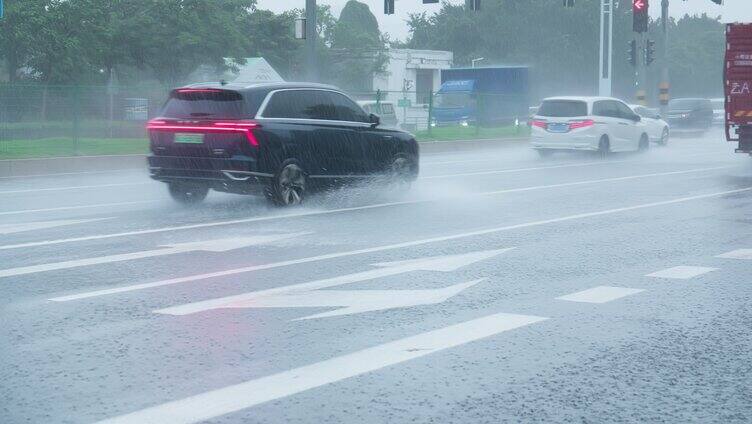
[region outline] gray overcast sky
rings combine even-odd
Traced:
[[[686,13],[694,14],[706,12],[712,16],[722,15],[724,21],[752,22],[752,0],[725,0],[725,6],[719,6],[708,0],[671,0],[670,7],[672,16],[681,16]],[[408,34],[405,22],[409,13],[424,11],[430,13],[439,10],[440,6],[436,4],[423,5],[421,0],[396,0],[395,4],[396,14],[389,16],[383,15],[383,0],[358,0],[369,5],[372,11],[379,21],[381,30],[390,34],[393,39],[405,39]],[[258,0],[258,7],[279,12],[286,10],[305,7],[305,0]],[[342,8],[348,0],[318,0],[320,4],[327,4],[332,6],[333,11],[337,16]],[[655,16],[660,15],[660,0],[652,0],[651,5],[651,14]],[[561,7],[561,0],[550,0],[551,4],[549,12],[557,7]],[[453,3],[458,4],[464,3],[464,0],[449,0]]]

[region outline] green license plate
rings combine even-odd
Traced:
[[[188,133],[176,133],[174,139],[174,143],[195,144],[203,144],[204,140],[204,134]]]

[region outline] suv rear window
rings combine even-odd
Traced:
[[[172,92],[162,111],[161,116],[168,118],[191,119],[210,118],[233,119],[241,119],[247,116],[245,105],[241,94],[233,91],[208,89],[180,89]]]
[[[669,101],[669,109],[673,110],[692,109],[706,108],[710,108],[709,104],[710,104],[709,100],[699,99],[677,99]]]
[[[582,101],[560,100],[549,100],[543,102],[536,115],[548,117],[570,117],[587,116],[587,103]]]
[[[334,116],[334,111],[330,101],[325,92],[317,90],[283,90],[273,94],[266,108],[263,112],[264,117],[269,118],[308,119],[331,120]]]

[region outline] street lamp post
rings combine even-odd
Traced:
[[[612,58],[613,36],[613,0],[601,0],[600,41],[599,70],[599,96],[612,96]]]
[[[479,58],[473,59],[471,60],[471,64],[472,68],[475,68],[476,66],[476,62],[479,62],[485,60],[484,56]]]
[[[316,0],[306,0],[306,23],[305,27],[306,37],[306,53],[307,75],[308,80],[314,82],[318,80],[316,47],[317,42],[316,21]]]

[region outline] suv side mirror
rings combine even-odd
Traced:
[[[636,122],[640,122],[642,119],[640,115],[636,114],[634,114],[632,120]]]
[[[381,124],[380,118],[378,115],[371,113],[368,117],[369,123],[370,123],[372,127],[375,127]]]

